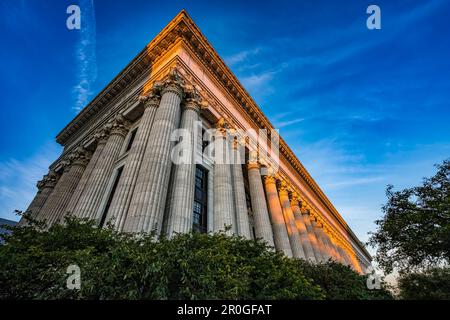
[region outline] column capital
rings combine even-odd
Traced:
[[[293,191],[292,190],[291,188],[285,180],[281,180],[281,182],[279,184],[279,191],[281,194],[282,192],[284,196],[286,194],[288,196],[289,196],[289,192]]]
[[[255,161],[251,161],[253,162],[248,162],[247,165],[247,169],[249,170],[254,169],[258,169],[258,170],[260,169],[260,165],[259,162]]]
[[[159,94],[152,92],[148,93],[150,94],[144,95],[139,97],[139,101],[143,103],[144,104],[144,108],[153,107],[157,108],[159,106],[160,100],[161,98]]]
[[[105,125],[105,126],[110,133],[110,135],[117,135],[126,136],[127,133],[129,129],[129,123],[122,114],[116,114],[113,119]]]
[[[37,186],[39,190],[40,190],[46,187],[49,188],[54,188],[56,184],[58,179],[58,175],[52,170],[50,170],[49,173],[43,176],[42,180],[38,181]]]
[[[196,112],[196,113],[200,113],[201,107],[201,99],[197,97],[187,97],[182,105],[184,111],[185,110],[192,110]]]
[[[264,180],[266,185],[273,184],[275,184],[275,186],[277,182],[277,178],[275,176],[271,175],[266,175],[265,177],[264,175]]]
[[[171,92],[177,95],[181,98],[182,100],[184,96],[184,92],[183,88],[184,84],[182,79],[178,72],[177,68],[173,68],[169,74],[167,78],[161,81],[155,82],[154,86],[155,90],[161,91],[160,92],[161,96],[168,92]]]
[[[76,148],[70,155],[69,153],[68,160],[69,164],[66,166],[69,167],[76,165],[83,166],[87,166],[91,156],[91,153],[86,150],[82,147],[81,146]]]

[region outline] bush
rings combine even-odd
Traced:
[[[94,228],[94,222],[67,217],[64,225],[55,225],[46,230],[43,225],[33,222],[24,227],[10,227],[12,234],[2,236],[6,243],[0,247],[0,299],[7,299],[272,299],[323,299],[324,295],[319,287],[306,278],[295,260],[287,258],[280,254],[271,251],[261,242],[248,240],[238,237],[230,237],[223,234],[180,234],[169,240],[164,238],[156,241],[154,235],[134,235],[116,232],[110,227],[102,229]],[[66,288],[67,267],[74,264],[81,268],[81,290],[70,290]]]
[[[419,272],[403,274],[400,276],[398,281],[399,297],[403,299],[412,300],[446,300],[450,299],[450,268],[433,268],[423,272]]]
[[[393,299],[392,295],[382,280],[381,282],[381,289],[377,289],[369,290],[367,287],[367,275],[362,276],[355,272],[349,267],[331,260],[325,263],[315,264],[302,260],[298,260],[299,267],[302,269],[306,277],[312,279],[315,284],[319,285],[324,293],[327,300],[380,300]]]

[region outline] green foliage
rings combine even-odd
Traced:
[[[423,272],[409,273],[401,275],[398,281],[399,297],[403,299],[414,300],[445,300],[450,300],[450,268],[432,268]]]
[[[367,275],[362,276],[353,271],[350,267],[344,265],[330,260],[328,262],[320,264],[315,264],[301,260],[298,261],[299,266],[303,271],[306,277],[312,279],[315,284],[319,285],[324,293],[327,300],[383,300],[394,299],[384,283],[381,280],[381,289],[377,289],[369,290],[367,287]]]
[[[338,263],[312,264],[301,260],[291,259],[273,251],[263,243],[234,236],[228,236],[223,233],[211,234],[194,233],[177,235],[171,239],[163,238],[158,239],[152,234],[135,235],[117,232],[110,226],[100,229],[91,221],[68,217],[63,225],[54,225],[47,229],[43,223],[32,220],[25,227],[8,227],[13,233],[2,236],[6,243],[0,246],[0,299],[286,299],[382,299],[391,297],[386,291],[369,291],[366,287],[366,278],[357,274],[349,268]],[[74,264],[81,268],[81,290],[70,290],[66,288],[67,267]]]
[[[378,228],[372,235],[369,242],[373,247],[377,247],[376,260],[386,273],[390,273],[394,268],[404,272],[424,269],[444,264],[448,265],[450,261],[450,160],[446,160],[441,165],[437,165],[438,172],[433,177],[424,179],[423,184],[420,186],[399,191],[393,191],[393,187],[389,186],[386,191],[388,200],[383,209],[384,215],[383,219],[376,221]]]
[[[95,228],[93,222],[68,217],[63,225],[55,225],[46,230],[44,226],[36,226],[34,222],[25,227],[12,227],[13,234],[3,236],[5,244],[0,247],[0,298],[25,299],[65,299],[69,298],[82,299],[319,299],[323,298],[322,290],[303,275],[302,270],[296,267],[296,262],[268,249],[265,244],[236,237],[230,237],[220,233],[212,235],[195,233],[178,235],[170,240],[163,238],[156,241],[154,235],[143,235],[135,236],[124,233],[119,233],[110,228],[101,229]],[[77,264],[81,270],[81,290],[66,289],[67,266]]]

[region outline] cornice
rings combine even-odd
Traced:
[[[243,110],[259,128],[270,130],[274,128],[270,122],[236,77],[226,65],[184,9],[121,71],[62,131],[56,137],[57,142],[63,145],[68,141],[70,137],[83,127],[89,119],[100,112],[127,88],[139,77],[154,64],[179,41],[183,41],[200,60],[203,64]],[[354,242],[369,258],[370,256],[341,216],[283,139],[280,136],[280,153],[292,167],[295,175],[305,182],[340,225],[347,232]]]

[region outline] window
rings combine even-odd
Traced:
[[[135,138],[137,131],[138,128],[135,129],[131,132],[125,152],[128,152],[131,148]]]
[[[193,210],[193,231],[196,232],[207,233],[207,170],[199,166],[196,167],[195,184],[195,188]]]
[[[113,198],[119,181],[123,170],[123,166],[117,170],[117,173],[114,181],[113,186],[109,195],[108,200],[107,202],[101,218],[99,226],[102,227],[103,227]]]

